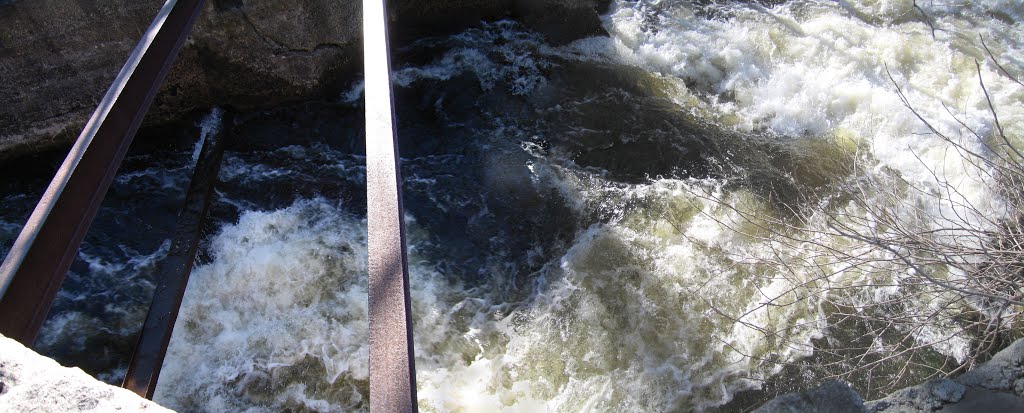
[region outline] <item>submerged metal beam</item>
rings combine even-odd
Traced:
[[[404,413],[417,411],[417,404],[410,299],[398,148],[393,105],[385,0],[363,0],[366,138],[367,158],[370,359],[369,364],[370,412],[375,413]]]
[[[39,202],[0,268],[0,332],[30,347],[43,322],[86,233],[144,116],[201,9],[204,0],[168,0],[158,13],[98,106]]]
[[[193,176],[182,209],[179,213],[170,251],[160,265],[156,280],[157,284],[144,326],[141,331],[125,376],[122,386],[147,399],[152,399],[165,355],[192,268],[202,232],[202,223],[206,217],[223,156],[224,148],[230,138],[231,121],[229,116],[223,122],[221,132],[207,136],[193,171]]]

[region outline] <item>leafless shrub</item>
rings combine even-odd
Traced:
[[[981,62],[975,62],[979,84],[987,102],[993,130],[985,135],[968,125],[947,106],[946,111],[962,128],[959,137],[942,133],[910,102],[898,82],[889,74],[897,95],[930,132],[948,145],[947,156],[962,160],[971,177],[999,196],[1001,211],[974,204],[970,195],[961,192],[962,187],[933,169],[929,182],[911,182],[895,172],[859,164],[861,158],[853,155],[849,178],[840,184],[832,196],[825,199],[807,199],[811,207],[793,208],[782,218],[765,216],[718,196],[703,192],[692,195],[730,210],[729,218],[713,217],[721,225],[767,246],[770,253],[737,258],[737,262],[767,268],[761,273],[786,279],[789,290],[763,294],[762,303],[739,314],[729,314],[714,303],[707,303],[721,316],[760,332],[768,342],[800,347],[786,339],[795,325],[772,327],[749,321],[749,314],[794,305],[816,306],[827,319],[829,336],[814,345],[814,364],[828,376],[843,379],[876,389],[887,389],[933,376],[957,374],[982,361],[1021,333],[1024,310],[1024,155],[1006,134],[982,77]],[[968,353],[944,357],[934,349],[969,343]],[[996,60],[982,38],[982,46],[1000,73],[1020,85]],[[789,363],[764,357],[764,363]]]

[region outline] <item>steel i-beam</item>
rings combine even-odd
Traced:
[[[182,208],[178,216],[170,250],[166,258],[161,262],[157,273],[156,286],[146,320],[140,333],[133,354],[121,386],[147,399],[152,399],[173,330],[188,282],[202,233],[202,224],[206,217],[212,198],[225,147],[231,136],[232,121],[229,113],[222,123],[221,131],[207,136],[193,171],[191,182]]]
[[[27,222],[0,268],[0,332],[30,347],[34,340],[93,220],[123,158],[143,118],[202,7],[204,0],[168,0],[147,30],[88,122]]]
[[[410,299],[398,148],[395,123],[387,29],[387,14],[384,0],[363,0],[367,182],[368,216],[370,360],[369,365],[370,395],[370,412],[375,413],[404,413],[417,411],[413,340],[410,313]]]

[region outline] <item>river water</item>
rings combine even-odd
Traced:
[[[898,84],[919,114],[948,136],[990,138],[995,125],[979,83],[975,59],[1008,138],[1024,138],[1024,88],[1012,80],[1024,72],[1024,3],[1015,1],[891,1],[786,2],[615,1],[603,19],[610,38],[591,38],[556,47],[514,22],[494,22],[450,36],[421,39],[395,50],[395,82],[407,221],[419,402],[423,411],[739,411],[778,392],[811,387],[832,376],[844,379],[870,398],[952,367],[966,358],[971,344],[952,321],[898,335],[924,347],[856,375],[857,363],[821,357],[859,335],[868,337],[860,361],[884,358],[898,349],[884,332],[873,336],[833,317],[837,307],[864,308],[904,293],[911,281],[895,263],[885,276],[818,259],[823,247],[878,254],[846,238],[815,238],[816,244],[781,243],[764,231],[823,233],[825,223],[809,219],[785,228],[743,218],[763,217],[777,223],[826,205],[857,218],[865,213],[847,201],[849,182],[880,182],[891,176],[923,188],[954,181],[960,197],[988,215],[1004,213],[1004,200],[908,109],[895,92]],[[222,119],[219,108],[197,118],[195,127],[168,128],[133,148],[56,302],[35,349],[117,383],[148,305],[154,268],[170,246],[167,240],[203,134],[230,131],[234,140],[225,156],[211,221],[175,329],[155,400],[180,411],[359,411],[367,409],[366,223],[361,88],[358,82],[333,101],[309,102]],[[45,183],[45,167],[5,166],[16,179],[3,183],[0,249],[7,250]],[[861,196],[914,204],[922,226],[936,226],[959,205],[944,191],[883,191]],[[1007,73],[1002,73],[981,48],[980,35]],[[934,302],[906,302],[908,309],[928,309]],[[24,165],[54,165],[44,154]],[[837,292],[805,287],[825,282]],[[778,262],[819,262],[782,268]]]

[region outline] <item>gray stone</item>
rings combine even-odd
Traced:
[[[868,410],[872,412],[899,413],[906,412],[929,412],[937,410],[945,404],[959,401],[967,390],[966,387],[950,379],[935,379],[920,385],[899,390],[883,399],[866,403]]]
[[[946,405],[935,411],[943,413],[972,413],[995,412],[1024,412],[1024,401],[1017,397],[1009,393],[997,392],[979,388],[970,388],[961,400],[956,403]]]
[[[594,8],[602,7],[589,0],[521,0],[516,2],[514,9],[526,25],[546,36],[549,42],[558,45],[567,43],[585,36],[607,35]]]
[[[246,110],[272,106],[289,101],[323,97],[336,99],[361,70],[361,2],[330,0],[209,0],[184,48],[179,55],[146,118],[147,125],[174,119],[188,112],[217,105]],[[163,0],[107,0],[103,1],[33,0],[0,3],[0,102],[0,159],[71,143],[78,133],[161,5]],[[606,9],[608,0],[398,0],[392,3],[392,32],[397,40],[457,32],[486,20],[516,18],[557,44],[604,33],[598,13]]]
[[[195,109],[206,108],[216,104],[245,107],[313,96],[342,78],[355,72],[361,27],[359,2],[312,0],[282,2],[267,0],[210,0],[200,16],[186,46],[182,50],[147,117],[147,123],[163,122]],[[0,100],[12,103],[0,106],[0,154],[11,155],[66,144],[74,139],[162,4],[161,0],[80,2],[67,0],[33,0],[0,6],[0,68],[5,82],[0,83]]]
[[[990,360],[978,366],[957,378],[960,383],[969,386],[1001,391],[1016,391],[1016,382],[1024,377],[1024,340],[1018,340],[998,353]]]
[[[945,402],[958,402],[963,396],[967,389],[963,385],[948,379],[939,379],[931,382],[930,390],[933,397]]]
[[[13,340],[0,335],[0,390],[0,411],[5,412],[129,412],[172,412],[127,390],[99,382],[78,368],[67,368],[50,359],[36,353]]]
[[[1019,340],[997,354],[991,360],[954,379],[936,379],[920,385],[899,390],[883,399],[865,403],[871,412],[897,413],[908,412],[983,412],[1024,411],[1024,399],[1020,398],[1024,385],[1024,340]]]
[[[785,413],[808,412],[837,413],[857,413],[866,411],[863,400],[855,391],[846,384],[836,381],[828,381],[820,386],[806,391],[791,393],[775,398],[756,410],[755,413]]]
[[[768,402],[756,411],[764,413],[814,411],[828,412],[837,411],[868,411],[874,413],[908,413],[931,412],[959,413],[972,412],[1024,412],[1024,356],[1024,339],[1020,339],[995,355],[991,360],[956,378],[934,379],[923,384],[898,390],[883,399],[863,403],[854,391],[844,384],[832,382],[808,391],[788,394]],[[849,403],[855,397],[856,403]],[[841,410],[858,408],[862,410]],[[843,396],[847,392],[852,396]]]

